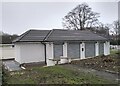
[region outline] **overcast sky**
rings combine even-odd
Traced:
[[[31,28],[33,28],[38,29],[36,28],[45,29],[62,28],[62,18],[71,10],[79,4],[83,3],[81,2],[9,2],[5,1],[7,2],[2,2],[2,7],[0,4],[0,12],[2,9],[2,20],[1,22],[0,20],[0,25],[2,21],[2,29],[2,30],[7,33],[12,34],[19,34],[19,35],[27,30]],[[94,11],[100,13],[100,17],[101,16],[99,19],[100,21],[106,24],[107,23],[111,23],[116,20],[118,19],[118,3],[116,2],[86,2],[93,10]],[[31,0],[33,1],[35,0]],[[1,18],[1,14],[0,16]]]

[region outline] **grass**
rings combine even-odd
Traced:
[[[111,55],[115,55],[115,54],[120,52],[120,50],[115,49],[111,49],[110,52]]]
[[[0,86],[2,85],[2,61],[0,61]]]
[[[48,67],[35,67],[29,68],[25,70],[11,72],[5,71],[5,73],[6,73],[4,77],[5,77],[5,80],[7,84],[104,84],[115,83],[115,82],[104,79],[89,73],[79,72],[69,68],[66,68],[62,65],[56,65],[58,66]]]
[[[114,81],[112,81],[105,79],[104,79],[98,76],[96,76],[90,73],[79,71],[69,68],[63,65],[55,65],[57,66],[49,67],[38,67],[40,66],[28,67],[27,69],[18,71],[9,72],[5,70],[4,71],[4,83],[7,84],[118,84]],[[115,58],[117,57],[119,53],[117,51],[111,50],[111,54],[107,56],[102,56],[88,59],[84,60],[81,60],[77,62],[77,65],[79,64],[81,66],[86,67],[90,67],[98,69],[105,69],[109,70],[118,71],[118,67],[120,69],[119,65],[117,65],[118,63],[119,58]],[[76,64],[76,63],[73,62],[72,64]]]

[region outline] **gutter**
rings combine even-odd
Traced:
[[[43,42],[40,42],[44,45],[45,58],[45,64],[47,64],[47,60],[46,53],[46,43],[45,45],[44,41],[46,41],[46,40],[52,32],[54,30],[50,30],[46,36],[43,40]]]
[[[47,64],[46,55],[46,45],[47,44],[43,43],[44,45],[45,57],[45,64]]]

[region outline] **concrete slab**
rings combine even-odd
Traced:
[[[17,62],[13,60],[9,60],[7,61],[3,61],[3,64],[8,71],[12,71],[21,70],[20,66],[18,65],[21,65]]]

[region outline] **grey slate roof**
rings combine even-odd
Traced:
[[[95,41],[108,40],[108,39],[98,35],[98,34],[92,32],[87,30],[70,30],[58,29],[54,29],[52,30],[30,30],[26,32],[19,37],[15,40],[12,42],[36,42],[51,41]]]
[[[44,39],[50,31],[51,30],[30,30],[24,33],[19,37],[12,42],[40,42],[44,40]]]
[[[61,40],[69,41],[73,41],[71,40],[77,41],[82,40],[83,41],[96,40],[107,40],[107,39],[101,36],[99,36],[99,35],[87,30],[61,30],[57,29],[59,30],[55,29],[54,31],[54,28],[52,32],[46,40],[49,41],[61,41],[59,40],[63,41]]]

